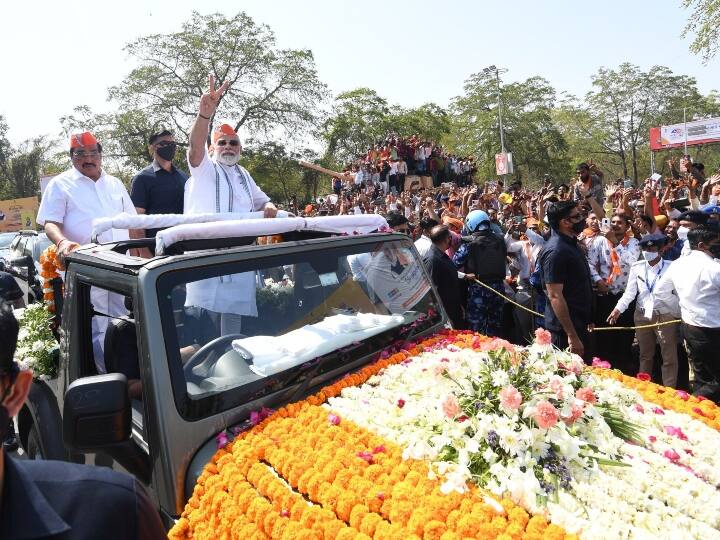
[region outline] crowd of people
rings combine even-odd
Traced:
[[[329,197],[294,211],[304,215],[324,215],[373,213],[385,215],[392,229],[410,233],[432,276],[455,328],[467,328],[522,344],[529,342],[536,327],[549,329],[557,346],[570,348],[589,361],[609,362],[629,375],[645,373],[667,386],[688,389],[691,365],[697,392],[720,401],[720,361],[716,358],[720,345],[720,321],[710,307],[720,301],[720,254],[717,245],[720,214],[720,173],[705,177],[704,166],[686,156],[668,161],[670,173],[664,178],[657,173],[637,186],[625,178],[607,182],[601,170],[590,161],[577,165],[575,180],[555,183],[547,174],[538,190],[526,189],[519,180],[506,185],[501,180],[478,183],[470,175],[468,183],[439,181],[402,190],[386,190],[373,181],[352,183]],[[380,157],[377,147],[358,161]]]
[[[379,141],[366,152],[344,168],[345,177],[333,177],[333,192],[338,196],[344,191],[358,192],[371,187],[374,193],[386,195],[391,193],[396,195],[415,186],[424,185],[436,187],[445,182],[453,182],[460,186],[470,185],[477,170],[473,156],[463,157],[447,152],[442,146],[414,135],[408,138],[403,138],[396,135],[390,135],[383,141]]]

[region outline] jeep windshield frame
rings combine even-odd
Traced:
[[[303,397],[319,386],[327,384],[369,362],[381,351],[438,330],[447,320],[439,298],[410,238],[399,234],[375,234],[353,237],[336,237],[239,249],[238,256],[222,261],[208,259],[207,264],[171,270],[158,276],[156,283],[157,298],[175,406],[181,417],[191,422],[232,410],[235,418],[241,408],[240,421],[249,417],[251,411],[264,407],[276,407]],[[290,324],[279,323],[263,313],[258,299],[258,321],[243,317],[242,324],[250,340],[238,339],[232,346],[229,342],[215,357],[195,365],[194,356],[185,357],[177,312],[196,308],[189,304],[188,284],[205,286],[214,279],[254,272],[256,298],[261,289],[276,286],[268,276],[268,269],[286,268],[297,280],[288,280],[292,285],[288,313],[279,312]],[[232,384],[232,377],[197,377],[198,370],[210,361],[213,370],[220,364],[240,367],[245,349],[236,344],[250,342],[254,348],[267,334],[272,350],[274,341],[293,336],[293,331],[305,331],[335,320],[355,322],[352,318],[369,317],[375,325],[361,340],[341,342],[354,334],[340,332],[338,346],[321,346],[318,356],[312,356],[314,350],[288,363],[281,359],[282,368],[261,368],[257,356],[246,362],[254,374],[240,384]],[[389,253],[402,253],[407,267],[417,269],[413,291],[419,291],[418,300],[411,299],[413,309],[403,311],[395,305],[391,307],[367,284],[358,285],[358,275],[351,269],[349,259],[366,256],[375,261]],[[338,309],[338,293],[331,298],[330,293],[345,288],[353,291],[345,294],[346,299],[363,291],[374,300],[361,299],[365,309]],[[309,289],[318,289],[319,278],[319,301],[302,309],[304,299],[298,300],[298,294],[306,294]],[[315,284],[298,286],[299,268],[309,269]],[[204,338],[192,351],[202,354],[213,338]],[[177,303],[177,291],[182,290],[186,300]],[[394,288],[387,297],[393,301]],[[275,331],[268,331],[267,326],[275,326]]]

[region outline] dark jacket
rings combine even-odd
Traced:
[[[444,307],[452,323],[455,328],[462,328],[463,321],[461,288],[456,267],[446,253],[433,245],[424,258],[424,263],[437,290]]]
[[[105,540],[146,540],[166,538],[166,534],[156,510],[145,491],[132,476],[105,468],[54,461],[18,461],[4,454],[4,481],[0,514],[0,539],[9,540],[51,538],[55,540],[87,540],[101,538]]]

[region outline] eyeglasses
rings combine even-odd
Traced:
[[[240,144],[238,140],[232,140],[226,141],[228,140],[221,139],[216,142],[216,146],[222,146],[229,145],[234,147],[239,145]]]
[[[100,156],[100,152],[96,150],[94,151],[76,151],[72,153],[73,158],[77,159],[81,159],[87,157],[96,157]]]

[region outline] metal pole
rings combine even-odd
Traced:
[[[502,106],[501,89],[499,75],[499,70],[495,69],[496,76],[498,92],[498,106],[499,124],[501,145],[502,153],[505,154],[506,152],[504,141],[504,132],[502,120]]]
[[[683,110],[683,114],[684,134],[684,154],[687,155],[687,135],[686,114],[686,107],[684,107]]]

